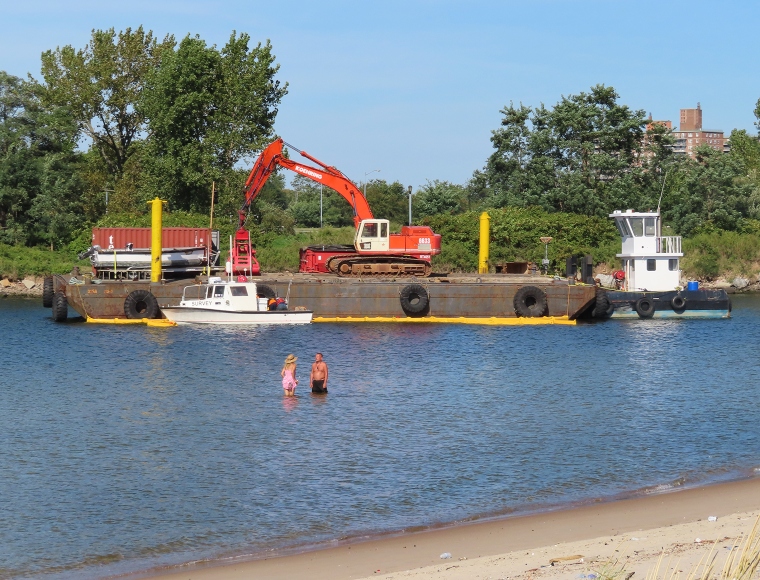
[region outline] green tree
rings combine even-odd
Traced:
[[[73,230],[81,224],[84,216],[81,200],[83,185],[78,175],[79,155],[74,152],[77,130],[67,111],[57,108],[48,110],[41,106],[34,84],[0,71],[0,240],[6,243],[35,245],[44,244],[53,247],[69,240]]]
[[[220,51],[197,37],[184,37],[175,52],[167,53],[156,70],[151,74],[139,109],[148,120],[149,134],[145,159],[146,187],[149,192],[166,196],[176,208],[201,209],[207,207],[212,181],[216,181],[223,195],[240,195],[232,190],[241,186],[233,168],[242,159],[251,157],[273,137],[273,125],[279,103],[287,92],[287,84],[281,86],[275,76],[279,68],[268,42],[249,49],[249,35],[232,33],[228,43]]]
[[[564,211],[601,216],[641,198],[643,165],[641,159],[645,120],[643,111],[634,111],[618,103],[619,95],[611,86],[595,85],[589,92],[563,97],[551,110],[543,105],[535,108],[511,105],[502,109],[501,127],[493,132],[491,140],[495,150],[482,172],[475,172],[468,188],[469,198],[491,206],[539,206],[551,211]]]
[[[413,198],[413,215],[417,219],[440,214],[454,214],[462,212],[466,208],[467,200],[467,192],[463,186],[454,184],[447,181],[434,180],[428,182],[417,191]]]
[[[397,224],[406,224],[408,217],[408,195],[404,186],[399,182],[388,183],[384,180],[379,179],[368,182],[366,186],[366,197],[374,216],[380,219],[387,219]]]
[[[322,197],[322,225],[340,227],[353,225],[353,212],[349,203],[335,191],[327,187],[322,187],[320,192],[320,185],[305,177],[297,176],[292,180],[293,201],[289,206],[288,211],[294,219],[297,225],[304,227],[320,227],[320,193]]]
[[[159,66],[162,55],[174,47],[175,42],[173,36],[166,36],[160,44],[149,30],[146,34],[141,25],[134,31],[130,28],[116,34],[113,28],[106,30],[93,30],[90,42],[82,49],[78,50],[69,45],[44,52],[42,56],[42,100],[48,106],[66,108],[84,135],[92,141],[93,147],[97,150],[114,182],[120,178],[132,151],[131,145],[145,129],[145,116],[138,105],[145,89],[145,81],[150,71]]]
[[[682,235],[689,236],[699,232],[713,229],[736,230],[741,226],[742,217],[746,216],[752,187],[741,178],[746,174],[746,169],[740,157],[716,151],[706,144],[695,150],[696,156],[694,160],[686,163],[684,167],[684,174],[679,190],[675,192],[676,204],[670,199],[669,208],[663,212],[665,221],[672,224],[675,230]]]

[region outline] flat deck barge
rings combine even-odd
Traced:
[[[478,318],[560,317],[573,320],[593,309],[597,293],[595,286],[570,284],[567,280],[537,275],[444,275],[425,278],[361,279],[309,274],[269,274],[253,279],[261,290],[286,298],[290,309],[302,307],[314,312],[315,319],[356,318],[451,318],[455,317]],[[53,318],[64,321],[70,309],[86,319],[119,319],[136,318],[128,313],[127,302],[135,303],[137,297],[150,293],[156,300],[159,310],[155,317],[161,317],[160,307],[178,305],[184,288],[195,283],[190,279],[153,283],[145,281],[92,281],[87,277],[55,276],[53,280]]]

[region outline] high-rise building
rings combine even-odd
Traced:
[[[695,157],[694,149],[701,145],[707,145],[718,151],[728,152],[730,149],[729,139],[724,137],[724,132],[720,130],[703,129],[702,124],[702,110],[699,102],[695,109],[681,109],[680,114],[680,125],[677,130],[672,133],[676,141],[674,147],[675,154],[685,154],[692,158]]]

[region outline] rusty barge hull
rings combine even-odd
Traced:
[[[515,295],[520,288],[527,286],[539,287],[546,295],[547,309],[544,316],[577,318],[595,304],[595,287],[568,284],[566,280],[537,276],[502,276],[496,275],[462,276],[383,280],[368,280],[296,274],[292,275],[265,275],[256,280],[257,284],[269,286],[278,296],[288,297],[290,308],[303,307],[314,312],[315,317],[333,318],[338,317],[468,317],[475,318],[498,317],[506,318],[517,317],[514,305]],[[178,305],[184,287],[193,284],[189,279],[156,284],[137,281],[105,281],[96,284],[70,280],[58,275],[55,280],[55,290],[65,293],[69,308],[85,318],[103,319],[126,318],[124,304],[128,295],[135,290],[148,290],[156,297],[159,307]],[[429,306],[421,313],[407,313],[402,306],[401,293],[409,284],[420,284],[428,294]]]

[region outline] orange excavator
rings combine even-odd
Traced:
[[[310,155],[278,139],[266,147],[256,161],[244,187],[245,201],[239,212],[239,225],[232,248],[231,265],[233,275],[259,274],[254,250],[251,246],[249,233],[244,227],[250,205],[259,194],[270,176],[280,166],[332,189],[342,196],[352,206],[356,231],[353,246],[312,246],[301,249],[299,271],[309,273],[330,273],[343,276],[428,276],[432,273],[431,256],[440,253],[441,237],[426,226],[403,226],[400,233],[390,233],[389,220],[375,219],[367,201],[360,189],[335,167],[329,166]],[[319,167],[315,167],[296,162],[283,156],[283,146],[287,146]]]

